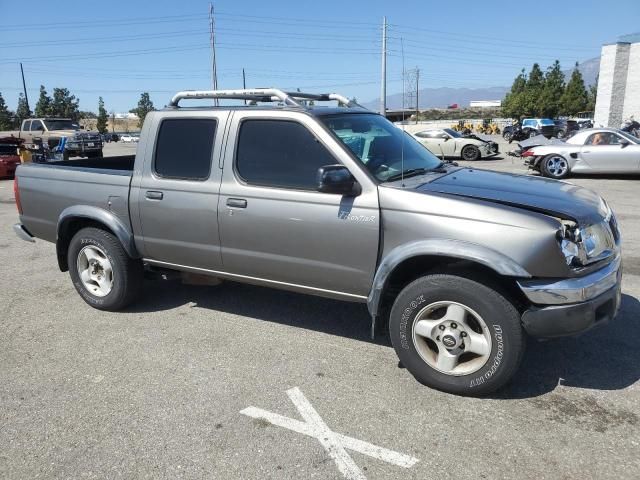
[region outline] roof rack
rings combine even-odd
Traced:
[[[289,106],[301,108],[307,108],[297,100],[332,101],[336,101],[341,105],[351,108],[365,108],[355,102],[339,94],[334,93],[326,94],[316,94],[300,92],[285,92],[281,90],[273,88],[266,88],[262,89],[220,90],[194,90],[180,91],[174,95],[169,104],[170,107],[177,107],[181,99],[229,99],[246,100],[264,102],[281,102]]]

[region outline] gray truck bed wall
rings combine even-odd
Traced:
[[[57,225],[59,217],[66,208],[78,205],[97,207],[109,211],[119,219],[127,228],[131,229],[128,211],[128,198],[132,172],[127,170],[103,169],[56,164],[26,164],[18,167],[16,174],[20,188],[20,197],[23,210],[21,221],[32,234],[44,240],[55,242],[57,234]]]

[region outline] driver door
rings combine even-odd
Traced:
[[[593,140],[598,133],[591,135],[581,150],[582,159],[595,171],[603,173],[637,173],[640,169],[640,145],[634,144],[630,144],[623,146],[624,139],[615,133],[610,132],[606,133],[608,144],[594,145]]]

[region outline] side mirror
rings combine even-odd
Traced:
[[[341,165],[327,165],[319,168],[317,176],[318,184],[317,190],[322,193],[339,194],[347,196],[358,196],[362,192],[361,187],[345,166]]]
[[[630,142],[625,140],[621,140],[623,141],[620,141],[620,144],[621,148],[625,148],[630,145]]]
[[[445,142],[449,140],[450,138],[450,137],[446,135],[442,135],[441,137]]]

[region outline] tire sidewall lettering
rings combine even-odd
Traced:
[[[411,332],[408,331],[409,321],[410,319],[414,319],[416,310],[423,304],[426,302],[422,294],[413,299],[407,307],[403,310],[399,327],[399,333],[401,348],[408,350],[410,349],[410,345],[409,340],[412,336]],[[411,324],[413,327],[413,320]]]
[[[492,337],[494,346],[494,353],[490,361],[484,366],[481,374],[471,379],[469,386],[472,388],[481,385],[491,378],[498,371],[504,357],[504,341],[503,330],[501,326],[493,323]]]

